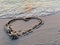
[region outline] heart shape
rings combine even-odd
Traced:
[[[10,20],[5,26],[5,29],[8,34],[11,38],[12,39],[18,39],[18,37],[24,35],[24,36],[32,32],[34,28],[35,29],[39,28],[39,26],[43,24],[41,19],[36,17],[29,17],[27,18],[18,18]],[[11,24],[17,20],[22,20],[26,22],[30,21],[32,19],[36,19],[40,22],[39,23],[32,27],[32,28],[25,31],[20,31],[22,30],[18,31],[14,31],[11,27]],[[19,35],[19,33],[20,33],[20,34]]]

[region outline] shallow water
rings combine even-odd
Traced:
[[[58,0],[0,0],[0,18],[9,18],[7,17],[12,18],[13,18],[25,16],[43,16],[53,14],[57,14],[55,13],[60,11],[60,1]],[[3,5],[3,6],[2,7],[2,5]]]

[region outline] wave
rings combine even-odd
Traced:
[[[41,1],[41,0],[38,1],[38,0],[37,1],[36,0],[35,1],[34,0],[33,1],[31,0],[31,1],[21,1],[21,0],[18,0],[18,1],[16,0],[15,1],[12,1],[12,0],[11,1],[8,1],[8,0],[3,0],[3,1],[0,1],[0,3],[1,5],[0,5],[0,18],[17,18],[17,17],[22,17],[22,16],[42,16],[42,17],[45,17],[45,16],[55,15],[60,13],[60,4],[59,1],[57,1],[55,0],[55,1],[52,1],[52,0],[51,1],[47,1],[47,0],[44,1]],[[26,5],[28,5],[31,6],[32,9],[30,11],[28,10],[27,12],[24,8],[25,8]],[[29,2],[31,2],[31,4]],[[2,6],[2,5],[4,5]],[[31,5],[32,5],[32,6]]]

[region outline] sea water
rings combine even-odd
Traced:
[[[60,13],[60,0],[0,0],[0,18],[14,18],[24,16],[45,16],[52,15]]]

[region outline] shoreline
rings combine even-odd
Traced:
[[[10,45],[16,44],[14,45],[19,45],[19,44],[24,45],[29,45],[27,44],[31,45],[36,43],[40,44],[40,43],[44,44],[51,43],[52,42],[53,44],[55,40],[56,41],[60,42],[59,38],[60,40],[60,35],[59,37],[60,33],[59,35],[60,31],[59,33],[60,29],[60,15],[53,15],[51,16],[43,17],[39,17],[44,21],[44,25],[41,26],[41,27],[34,31],[35,32],[31,34],[27,37],[20,38],[14,42],[12,41],[11,43],[11,41],[4,31],[4,25],[11,19],[0,19],[0,40],[3,40],[1,41],[0,42],[0,44],[3,45],[8,45],[12,44]],[[16,26],[18,23],[17,21],[17,23]],[[28,26],[28,25],[27,24],[27,26]],[[16,43],[16,41],[17,41],[17,42]],[[60,43],[59,42],[59,44],[60,44]],[[10,43],[10,44],[9,44],[9,43]],[[17,43],[18,43],[18,44],[17,44]]]

